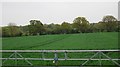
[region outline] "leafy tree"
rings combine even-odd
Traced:
[[[2,36],[5,37],[10,37],[21,36],[22,34],[22,33],[19,27],[14,25],[17,25],[14,23],[9,23],[8,26],[4,27],[2,27]]]
[[[47,25],[47,32],[50,34],[55,34],[55,30],[56,28],[54,23],[50,23],[52,24]]]
[[[81,33],[87,32],[88,26],[89,28],[89,23],[85,17],[78,17],[74,19],[73,24],[74,29],[75,29],[79,32],[83,32]]]
[[[42,22],[38,20],[30,20],[30,25],[28,25],[29,29],[29,32],[31,35],[44,34],[44,28]]]
[[[109,33],[111,31],[115,31],[116,28],[117,30],[117,24],[118,26],[117,21],[117,20],[114,16],[108,15],[106,16],[104,16],[102,20],[102,22],[104,22],[106,26],[106,29]]]
[[[10,29],[7,27],[2,27],[2,37],[10,37],[11,35]]]
[[[62,33],[71,33],[72,28],[71,24],[67,22],[63,22],[61,25]]]
[[[111,15],[106,15],[108,16],[104,16],[102,20],[104,22],[113,22],[118,20],[113,16]]]
[[[21,36],[22,34],[22,33],[18,26],[17,27],[15,23],[10,23],[9,22],[8,27],[10,34],[10,36]]]
[[[96,32],[96,25],[95,27],[96,23],[90,23],[88,31],[91,32]]]
[[[20,26],[20,30],[21,30],[23,34],[21,35],[25,36],[28,36],[29,34],[29,30],[28,25],[24,26]]]
[[[106,27],[104,23],[102,22],[97,22],[99,23],[94,23],[93,28],[95,33],[96,32],[103,32],[107,30],[105,29]]]
[[[55,34],[61,34],[62,33],[62,29],[60,24],[55,24],[55,28],[53,30]]]
[[[120,21],[117,20],[114,16],[108,15],[106,16],[104,16],[101,22],[100,20],[98,23],[89,23],[85,17],[78,17],[74,19],[72,24],[68,23],[69,22],[64,22],[61,24],[55,24],[53,23],[49,24],[45,24],[43,25],[41,21],[37,20],[30,20],[30,24],[25,26],[18,26],[14,23],[9,23],[8,26],[4,27],[2,27],[2,32],[0,32],[1,35],[2,33],[2,36],[7,37],[14,36],[29,35],[35,35],[40,34],[38,35],[49,34],[64,34],[75,33],[79,33],[83,32],[81,33],[96,32],[101,32],[108,31],[106,32],[118,31],[119,33],[120,29]],[[0,29],[1,31],[1,27]]]
[[[61,25],[52,23],[48,25],[44,25],[45,28],[47,33],[50,34],[60,34],[61,32]]]

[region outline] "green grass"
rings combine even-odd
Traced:
[[[3,50],[6,49],[4,50],[8,49],[6,50],[19,49],[25,49],[23,50],[33,49],[37,50],[38,49],[118,49],[118,33],[116,32],[111,32],[109,33],[93,33],[77,34],[69,34],[55,35],[51,35],[35,36],[31,36],[19,37],[15,37],[3,38],[2,41],[2,45],[3,43],[2,48]]]
[[[17,37],[13,37],[3,38],[2,41],[2,49],[5,50],[34,50],[49,49],[53,50],[58,49],[58,50],[63,49],[75,49],[80,50],[80,49],[84,50],[89,49],[93,50],[96,49],[118,49],[118,33],[116,32],[106,32],[102,33],[92,33],[76,34],[69,34],[53,35],[49,35],[35,36],[31,36]],[[93,53],[68,53],[68,58],[78,58],[82,57],[83,58],[89,58],[93,55],[95,54]],[[58,65],[79,65],[83,63],[85,61],[59,61]],[[42,57],[40,53],[19,53],[24,57],[29,58],[29,57],[33,58],[37,58]],[[52,63],[52,61],[29,61],[31,62],[35,65],[56,65]],[[116,53],[111,53],[110,52],[106,53],[106,54],[113,58],[117,58],[119,57],[118,55],[120,54]],[[9,60],[2,65],[15,65],[14,60]],[[54,53],[45,53],[45,57],[48,58],[52,58],[54,57]],[[115,65],[110,61],[102,61],[102,64],[105,65]],[[91,61],[86,64],[90,65],[99,65],[99,62],[93,61]],[[28,65],[28,64],[24,62],[26,61],[22,61],[18,60],[18,65]],[[64,58],[64,53],[58,53],[58,57],[60,58]],[[3,57],[7,57],[11,54],[9,53],[3,53]],[[104,56],[101,58],[105,58]],[[96,56],[95,58],[97,58]]]

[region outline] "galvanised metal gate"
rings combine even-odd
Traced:
[[[17,65],[17,60],[25,60],[29,65],[33,66],[33,64],[28,60],[46,60],[61,61],[67,60],[71,60],[75,61],[73,60],[86,61],[84,63],[80,64],[80,66],[84,66],[84,65],[88,63],[86,62],[89,62],[91,60],[97,61],[95,60],[99,61],[99,65],[101,66],[101,62],[104,60],[110,60],[115,64],[120,67],[120,63],[116,62],[119,61],[120,61],[120,59],[118,58],[112,58],[105,54],[105,52],[116,52],[120,53],[120,50],[0,50],[1,53],[13,53],[8,57],[4,58],[0,58],[0,59],[4,61],[2,62],[3,64],[8,60],[15,60],[15,64]],[[68,58],[68,57],[67,53],[83,53],[84,52],[90,52],[90,53],[94,52],[94,55],[90,56],[92,57],[86,58]],[[27,58],[23,57],[20,53],[42,53],[42,58],[37,57],[39,58]],[[54,58],[46,58],[44,57],[44,53],[54,53]],[[64,53],[64,58],[58,58],[58,54],[56,53]],[[106,57],[107,58],[101,58],[102,55]],[[95,56],[99,56],[99,58],[96,58],[94,59]],[[57,58],[57,60],[54,59]]]

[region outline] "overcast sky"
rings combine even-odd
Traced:
[[[118,3],[116,2],[4,2],[6,3],[2,3],[2,25],[4,26],[9,24],[7,23],[13,22],[11,23],[16,23],[18,25],[26,25],[30,23],[28,22],[32,19],[36,19],[39,20],[44,24],[57,23],[59,24],[65,21],[71,23],[72,23],[75,18],[79,16],[84,17],[86,17],[89,22],[91,23],[95,23],[101,20],[102,20],[103,16],[108,15],[112,15],[116,17],[117,19],[118,17]]]

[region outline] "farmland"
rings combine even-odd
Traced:
[[[54,35],[50,35],[34,36],[29,36],[17,37],[13,37],[3,38],[2,41],[2,45],[3,43],[2,48],[4,50],[43,50],[47,49],[54,50],[59,50],[64,49],[71,50],[69,49],[75,50],[73,49],[80,50],[84,50],[88,49],[92,50],[97,49],[118,49],[118,33],[116,32],[105,32],[103,33],[87,33],[81,34],[83,33],[77,34],[66,34]],[[79,58],[80,56],[85,58],[88,57],[88,58],[92,56],[95,53],[69,53],[69,58]],[[79,65],[84,62],[81,61],[59,61],[59,64],[57,65]],[[51,62],[53,61],[29,61],[36,65],[55,65]],[[35,53],[29,53],[25,54],[21,54],[25,57],[42,57],[39,54]],[[118,53],[107,53],[107,55],[109,55],[114,58],[118,58]],[[45,54],[45,57],[49,58],[53,58],[54,56],[54,54],[48,53],[49,54]],[[14,64],[14,60],[10,60],[6,62],[6,65],[12,65]],[[59,58],[63,58],[65,54],[59,53],[58,52]],[[26,65],[27,64],[23,61],[18,61],[20,65],[22,64]],[[110,63],[107,61],[103,61],[102,64],[112,64],[110,61]],[[3,57],[6,57],[10,54],[4,54],[3,52]],[[92,63],[93,64],[98,64],[98,62],[91,61]],[[91,64],[91,63],[87,63],[90,64]]]
[[[109,32],[105,33],[92,33],[76,34],[66,34],[54,35],[50,35],[34,36],[29,36],[19,37],[15,37],[3,38],[2,41],[2,45],[3,43],[2,48],[4,50],[20,50],[20,49],[24,50],[35,49],[33,50],[44,49],[117,49],[118,47],[118,33],[116,32],[112,32],[108,33]]]

